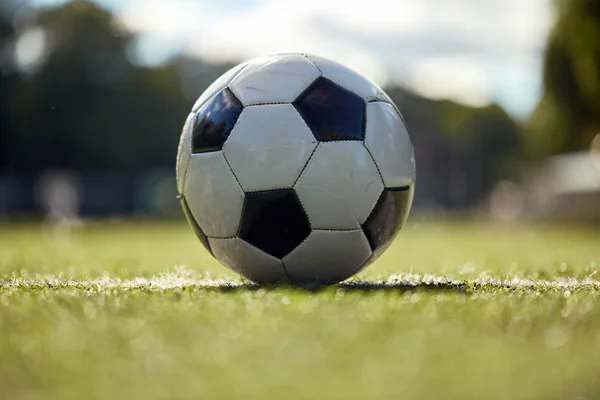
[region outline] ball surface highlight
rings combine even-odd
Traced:
[[[405,223],[411,208],[416,174],[413,148],[402,117],[390,98],[372,81],[336,62],[310,54],[282,54],[253,59],[236,66],[217,79],[197,100],[183,127],[177,157],[177,188],[185,215],[204,247],[221,263],[242,276],[257,283],[334,283],[347,279],[365,267],[385,251]]]

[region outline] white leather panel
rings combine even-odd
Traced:
[[[193,112],[197,112],[205,102],[215,95],[218,92],[227,86],[230,82],[236,75],[239,72],[246,66],[246,63],[242,63],[235,66],[226,72],[218,78],[202,93],[193,106],[192,109]]]
[[[371,254],[368,242],[362,230],[344,231],[324,231],[314,230],[307,239],[288,255],[283,258],[284,267],[291,280],[297,282],[304,282],[335,283],[351,277],[363,264]]]
[[[241,216],[244,194],[227,163],[221,151],[191,155],[185,179],[184,194],[191,212],[200,227],[208,237],[231,237],[236,235]]]
[[[292,103],[320,74],[318,68],[299,53],[263,57],[248,61],[247,67],[242,70],[228,86],[244,106],[263,103]]]
[[[187,118],[183,127],[178,147],[176,163],[176,172],[177,190],[180,195],[183,191],[186,171],[191,153],[191,139],[195,115],[194,113],[190,113]]]
[[[224,239],[212,238],[208,239],[214,255],[220,262],[235,272],[254,282],[261,283],[271,283],[288,281],[287,277],[283,268],[282,261],[268,254],[237,237]]]
[[[373,209],[384,187],[379,174],[371,156],[361,141],[342,141],[340,142],[322,142],[318,146],[295,186],[296,191],[309,219],[313,229],[358,229]]]
[[[392,188],[413,185],[416,175],[416,167],[413,149],[409,135],[403,121],[393,106],[382,102],[372,102],[367,105],[367,118],[365,140],[365,145],[369,150],[381,173],[385,186]]]
[[[299,175],[317,144],[315,138],[300,115],[291,104],[276,104],[248,107],[242,112],[236,125],[223,147],[223,152],[244,191],[254,191],[276,189],[291,188]]]
[[[357,94],[362,97],[367,101],[372,100],[379,100],[391,102],[390,98],[387,95],[375,82],[363,75],[337,62],[326,58],[311,54],[305,55],[321,70],[322,76]]]

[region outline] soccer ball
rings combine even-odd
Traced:
[[[388,247],[407,219],[411,207],[415,181],[415,164],[413,148],[401,114],[388,96],[372,81],[336,62],[309,54],[281,54],[249,60],[231,69],[215,81],[197,100],[183,127],[177,157],[177,187],[184,213],[204,247],[220,262],[245,278],[258,283],[277,283],[281,282],[330,284],[347,279],[368,265]]]

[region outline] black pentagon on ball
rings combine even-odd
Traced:
[[[326,78],[320,77],[303,92],[293,103],[317,139],[321,141],[363,140],[365,135],[366,104],[361,97]]]
[[[283,190],[272,190],[246,193],[238,236],[242,239],[268,254],[277,258],[281,258],[288,254],[307,238],[311,231],[310,224],[297,196],[293,188]]]
[[[221,150],[224,144],[236,123],[243,108],[242,104],[228,88],[225,88],[210,99],[198,110],[195,121],[192,134],[192,153],[201,153]]]
[[[206,234],[202,230],[195,219],[183,195],[181,195],[180,200],[184,214],[189,223],[193,230],[196,235],[205,248],[212,254],[212,250],[208,241]]]
[[[376,252],[388,244],[396,235],[401,228],[402,221],[409,210],[408,203],[412,197],[412,191],[410,187],[406,186],[397,188],[386,188],[380,196],[374,208],[362,227],[373,252]]]

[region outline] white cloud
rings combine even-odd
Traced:
[[[120,17],[132,31],[142,32],[146,32],[158,35],[183,38],[189,35],[197,33],[201,19],[197,16],[202,15],[203,9],[202,2],[193,3],[193,8],[191,2],[177,1],[162,2],[150,1],[131,1],[126,3],[120,11]]]
[[[532,107],[539,93],[534,90],[517,90],[513,96],[514,85],[503,86],[496,83],[500,81],[521,82],[539,79],[539,61],[543,44],[552,20],[550,0],[349,0],[304,0],[300,2],[265,0],[239,11],[235,8],[211,8],[204,2],[179,1],[159,2],[141,0],[129,2],[121,11],[121,17],[132,30],[179,39],[187,51],[214,60],[246,59],[261,55],[283,52],[312,52],[340,61],[367,74],[380,84],[393,81],[407,85],[425,94],[437,97],[448,97],[471,104],[481,104],[495,98],[507,103],[516,96],[529,96],[530,101],[521,101],[522,107]]]
[[[475,60],[461,56],[457,57],[431,58],[416,62],[413,67],[409,84],[414,90],[428,97],[439,99],[444,98],[453,98],[465,104],[476,106],[486,105],[490,99],[490,89],[488,77],[484,68]]]

